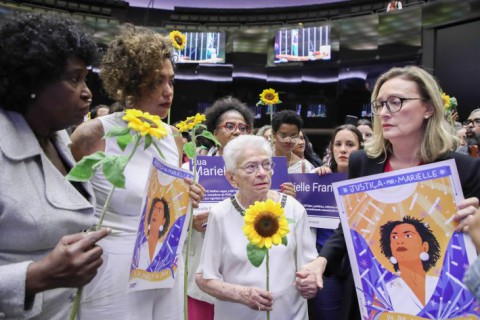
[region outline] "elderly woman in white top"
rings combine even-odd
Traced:
[[[306,298],[311,298],[316,294],[317,288],[315,275],[307,269],[300,270],[300,266],[314,259],[317,255],[308,225],[306,211],[300,203],[290,196],[271,190],[272,162],[272,153],[268,141],[258,136],[245,135],[232,140],[224,149],[224,156],[227,180],[239,191],[233,196],[219,203],[211,209],[199,268],[196,275],[196,280],[200,289],[217,298],[215,305],[215,319],[265,319],[265,311],[271,311],[271,319],[308,319]],[[289,221],[288,245],[273,246],[269,250],[270,264],[270,291],[266,291],[265,262],[256,268],[249,262],[246,249],[248,241],[243,232],[245,210],[256,201],[264,201],[268,199],[280,203],[284,208],[286,217]]]

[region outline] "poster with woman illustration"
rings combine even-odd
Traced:
[[[142,212],[132,259],[129,286],[129,290],[135,291],[158,288],[173,288],[174,279],[177,275],[178,262],[181,258],[184,240],[187,232],[189,212],[191,204],[188,192],[190,188],[183,178],[193,179],[193,173],[187,170],[176,168],[158,159],[153,159],[146,188],[146,194],[142,208]]]
[[[394,320],[433,319],[478,319],[480,308],[478,303],[463,284],[462,280],[467,267],[476,257],[474,246],[466,234],[456,232],[453,217],[456,212],[456,205],[463,197],[456,166],[453,159],[432,164],[333,183],[335,196],[346,241],[360,307],[363,319],[390,319]]]

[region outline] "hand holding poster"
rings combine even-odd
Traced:
[[[457,210],[456,205],[463,197],[454,159],[442,162],[335,183],[333,185],[349,255],[361,312],[363,319],[477,319],[479,312],[479,304],[462,283],[463,276],[467,267],[476,257],[473,245],[466,235],[456,232],[453,217]]]
[[[155,158],[152,163],[146,188],[146,196],[144,200],[142,213],[132,259],[129,286],[130,290],[134,291],[157,288],[169,288],[173,286],[175,274],[178,267],[178,260],[181,254],[188,224],[188,213],[190,207],[189,186],[183,178],[193,179],[193,174],[189,171],[173,167],[162,161]]]

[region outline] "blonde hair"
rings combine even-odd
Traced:
[[[372,93],[372,101],[376,101],[380,89],[385,82],[394,78],[398,78],[416,83],[421,97],[425,99],[432,106],[433,110],[432,116],[425,120],[425,132],[416,156],[422,162],[429,163],[441,158],[450,152],[456,149],[458,141],[454,134],[452,126],[445,120],[443,101],[441,97],[441,90],[436,80],[431,74],[419,67],[415,66],[408,66],[400,68],[395,67],[380,76],[376,82],[375,86]],[[391,143],[383,137],[383,132],[380,121],[376,118],[373,124],[373,128],[374,134],[371,142],[365,146],[368,157],[377,158],[383,156],[385,161],[389,153],[393,152]]]

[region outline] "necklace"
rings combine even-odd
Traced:
[[[245,214],[245,210],[241,207],[236,198],[236,195],[234,195],[230,197],[231,202],[235,209],[239,212],[241,216],[244,216]]]
[[[245,211],[238,202],[236,196],[237,195],[234,195],[230,197],[230,199],[232,204],[238,213],[240,213],[241,217],[245,215]],[[281,194],[281,207],[284,208],[286,203],[287,197],[287,195],[283,194]]]

